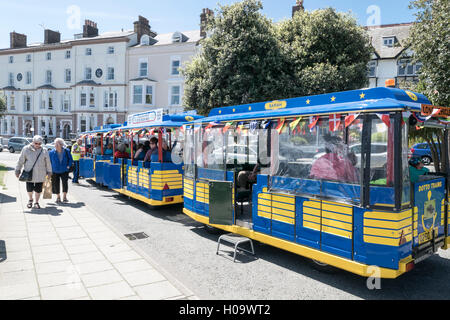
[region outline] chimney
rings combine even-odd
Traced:
[[[200,36],[202,37],[206,37],[206,29],[208,22],[208,20],[214,17],[214,12],[208,8],[204,8],[200,16]]]
[[[27,36],[23,34],[20,34],[15,32],[11,32],[10,35],[10,47],[11,49],[18,48],[22,48],[27,47]]]
[[[47,44],[59,43],[61,39],[61,34],[58,32],[47,29],[45,30],[44,31],[44,43]]]
[[[303,0],[297,0],[296,3],[296,5],[292,7],[292,17],[294,17],[295,13],[299,11],[304,11]]]
[[[83,27],[83,38],[87,38],[94,37],[98,36],[98,32],[97,23],[94,22],[90,20],[85,20],[85,24]]]
[[[151,30],[151,28],[149,24],[149,20],[142,16],[139,16],[137,21],[134,22],[134,32],[137,33],[137,40],[139,44],[143,35],[148,35],[153,38],[156,37],[157,34]]]

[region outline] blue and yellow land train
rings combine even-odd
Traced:
[[[140,200],[153,206],[161,206],[183,202],[183,192],[182,188],[183,170],[182,158],[178,153],[182,152],[183,136],[182,125],[201,116],[191,113],[168,115],[163,115],[161,109],[131,116],[125,125],[110,125],[91,131],[83,133],[81,137],[84,141],[85,146],[90,146],[84,157],[80,159],[80,176],[93,179],[96,183],[106,186],[118,192],[133,198]],[[158,138],[159,141],[165,140],[170,148],[174,161],[164,161],[163,156],[162,143],[158,143],[158,161],[150,162],[131,160],[136,152],[131,141],[139,142],[139,139],[149,140],[152,136]],[[115,158],[114,154],[120,142],[127,143],[130,148],[131,159]],[[92,151],[98,142],[101,147],[101,152],[93,155]],[[108,143],[113,147],[112,154],[105,155]]]
[[[183,212],[195,220],[209,226],[238,234],[309,258],[322,267],[333,266],[364,276],[379,276],[385,278],[395,278],[413,268],[415,264],[435,253],[438,248],[447,249],[450,242],[448,208],[448,125],[446,120],[450,113],[449,108],[432,106],[427,98],[421,94],[390,88],[374,88],[212,109],[209,116],[183,123],[184,133],[182,138],[184,165],[173,167],[164,163],[152,164],[124,162],[104,162],[97,156],[95,175],[97,182],[103,180],[109,187],[154,205],[184,202]],[[408,156],[408,141],[412,131],[424,127],[431,127],[441,131],[444,138],[441,152],[442,172],[423,176],[419,182],[410,183]],[[176,183],[170,190],[184,193],[164,194],[166,182]],[[87,171],[92,172],[94,159],[85,158]]]

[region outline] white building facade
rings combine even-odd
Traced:
[[[413,23],[405,23],[403,24],[396,24],[376,26],[366,28],[371,39],[372,46],[375,49],[368,67],[369,87],[385,87],[385,81],[389,79],[395,79],[396,85],[407,85],[408,82],[418,82],[418,74],[421,67],[421,63],[412,63],[413,52],[407,46],[406,40],[409,36],[410,29]]]
[[[154,109],[164,109],[164,112],[172,114],[183,111],[184,78],[181,73],[180,69],[190,62],[196,53],[198,41],[201,39],[200,30],[195,31],[179,32],[158,35],[153,38],[145,36],[141,40],[139,45],[129,48],[127,61],[128,65],[128,84],[127,95],[128,111],[132,114],[146,111]]]
[[[44,43],[27,45],[25,35],[11,33],[11,48],[0,50],[0,86],[7,103],[7,109],[0,122],[0,135],[5,136],[30,136],[38,134],[51,138],[60,137],[68,139],[72,135],[108,123],[124,122],[126,117],[125,103],[126,95],[126,56],[127,48],[137,43],[137,34],[133,31],[112,32],[99,35],[96,24],[86,19],[83,34],[76,35],[74,40],[60,41],[60,33],[46,29]]]

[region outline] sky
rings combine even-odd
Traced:
[[[141,15],[148,19],[152,29],[158,33],[169,33],[177,31],[181,32],[199,29],[201,8],[219,9],[219,5],[229,5],[239,0],[232,0],[129,0],[125,1],[87,0],[70,1],[64,0],[55,1],[45,0],[0,0],[0,48],[9,48],[9,33],[13,31],[26,34],[28,43],[43,42],[45,28],[61,32],[62,40],[73,39],[73,35],[82,32],[82,27],[86,18],[97,23],[100,33],[111,31],[129,30],[133,28],[133,23]],[[361,26],[411,22],[415,21],[414,12],[408,8],[410,0],[304,0],[305,10],[313,10],[328,7],[332,7],[341,12],[351,12]],[[295,0],[262,0],[264,8],[262,13],[275,22],[290,18]]]

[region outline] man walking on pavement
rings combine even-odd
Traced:
[[[78,178],[79,180],[79,162],[81,154],[82,139],[77,139],[76,143],[72,145],[71,153],[74,163],[74,169],[72,183],[79,183]]]

